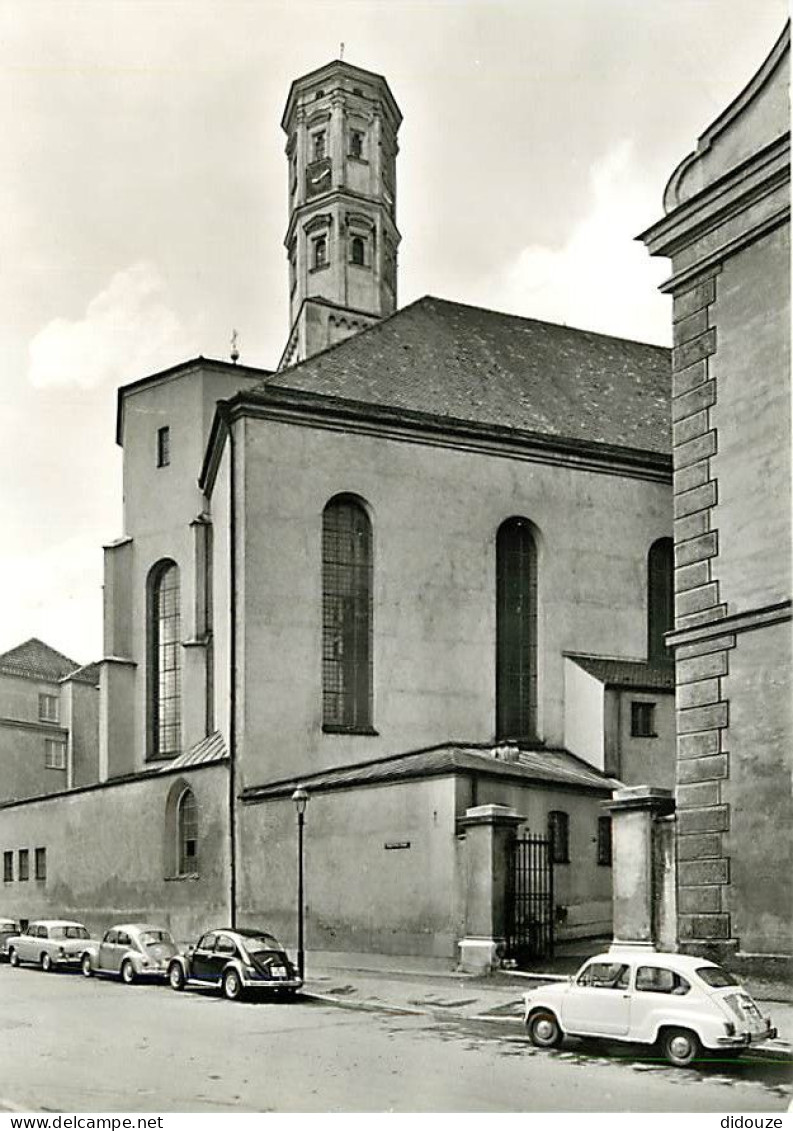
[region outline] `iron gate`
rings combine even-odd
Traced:
[[[507,923],[507,957],[522,965],[552,957],[554,944],[554,902],[553,865],[549,838],[538,835],[527,835],[513,840],[508,846]]]

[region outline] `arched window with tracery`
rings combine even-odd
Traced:
[[[523,517],[515,517],[504,522],[498,530],[496,542],[496,732],[499,739],[536,739],[537,723],[537,549],[531,523]]]
[[[191,789],[187,786],[181,794],[177,804],[176,820],[177,850],[177,875],[190,875],[198,872],[198,817],[195,797]]]
[[[673,655],[664,643],[664,635],[672,630],[674,625],[674,575],[673,542],[671,538],[662,538],[653,543],[648,554],[647,569],[648,603],[648,661],[653,664],[669,665],[673,663]]]
[[[149,575],[148,658],[149,758],[169,758],[179,754],[181,746],[181,675],[180,582],[178,565],[168,560],[157,564]]]
[[[323,726],[327,730],[369,730],[372,726],[372,531],[369,516],[361,502],[351,496],[338,496],[328,503],[323,512],[322,535],[322,661]]]

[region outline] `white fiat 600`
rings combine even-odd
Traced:
[[[777,1036],[768,1018],[763,1017],[756,1003],[731,974],[709,961],[694,956],[624,950],[593,956],[570,980],[542,986],[524,995],[526,1024],[532,1044],[548,1048],[558,1046],[566,1034],[659,1046],[667,1060],[678,1067],[688,1065],[704,1050],[734,1057],[750,1044]]]

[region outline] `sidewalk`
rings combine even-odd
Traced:
[[[451,1017],[522,1024],[523,1004],[522,995],[538,984],[565,977],[558,967],[570,964],[559,960],[552,964],[554,971],[534,975],[505,971],[486,977],[429,969],[401,970],[396,959],[391,969],[342,968],[312,963],[310,955],[307,963],[305,995],[337,1007],[405,1015],[428,1015],[436,1018]],[[764,1000],[757,996],[763,1014],[769,1014],[780,1035],[774,1040],[751,1047],[744,1055],[793,1059],[793,1003]],[[580,964],[574,960],[573,970]]]

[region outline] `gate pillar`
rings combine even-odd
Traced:
[[[510,806],[487,804],[467,809],[458,826],[465,831],[464,849],[465,853],[466,903],[465,936],[458,944],[460,951],[460,967],[465,971],[485,973],[498,967],[506,942],[508,863],[507,842],[515,836],[515,830],[527,819]]]
[[[633,786],[616,790],[608,807],[612,818],[613,949],[670,949],[669,924],[674,918],[674,909],[667,906],[670,899],[674,901],[673,844],[674,799],[671,790],[647,786]]]

